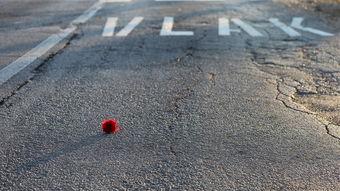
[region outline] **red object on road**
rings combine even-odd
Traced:
[[[112,120],[104,120],[102,124],[102,128],[103,132],[108,133],[108,134],[111,133],[116,133],[119,129],[119,128],[115,119],[110,119]]]

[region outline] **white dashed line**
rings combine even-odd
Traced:
[[[84,23],[92,17],[93,17],[96,12],[102,8],[102,4],[101,2],[97,2],[80,16],[73,21],[71,23],[69,27],[63,30],[62,30],[57,34],[52,35],[24,55],[19,58],[18,59],[7,66],[0,70],[0,85],[4,84],[7,81],[12,77],[25,68],[35,61],[37,59],[46,53],[52,48],[72,33],[76,30],[76,26],[74,25]]]
[[[116,36],[118,36],[123,37],[128,36],[128,35],[135,27],[141,23],[144,18],[142,17],[136,17],[128,23],[123,29],[116,34]]]
[[[269,21],[277,27],[279,28],[286,33],[291,37],[294,37],[301,36],[301,34],[292,28],[283,23],[278,20],[280,19],[274,18],[270,18]]]
[[[195,34],[191,31],[172,31],[174,23],[174,18],[172,17],[165,17],[164,20],[160,34],[162,36],[192,36]]]

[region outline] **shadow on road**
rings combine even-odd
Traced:
[[[47,154],[44,156],[37,158],[34,159],[28,162],[23,164],[14,170],[15,172],[26,171],[27,171],[37,166],[44,164],[61,156],[71,153],[88,146],[96,143],[101,140],[110,136],[109,134],[105,134],[101,133],[99,134],[86,137],[79,141],[75,143],[69,145],[61,149],[51,153]]]

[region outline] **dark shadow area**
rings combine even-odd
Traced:
[[[109,134],[99,133],[101,134],[94,135],[87,137],[86,137],[79,141],[75,143],[69,145],[61,149],[51,153],[49,153],[44,156],[34,159],[29,162],[23,164],[14,170],[14,172],[27,171],[33,168],[46,163],[59,157],[76,151],[78,150],[94,144],[101,140],[111,136]]]

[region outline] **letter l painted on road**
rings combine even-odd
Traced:
[[[162,28],[160,34],[162,36],[192,36],[195,34],[191,31],[172,31],[174,23],[174,18],[172,17],[165,17],[163,23]]]

